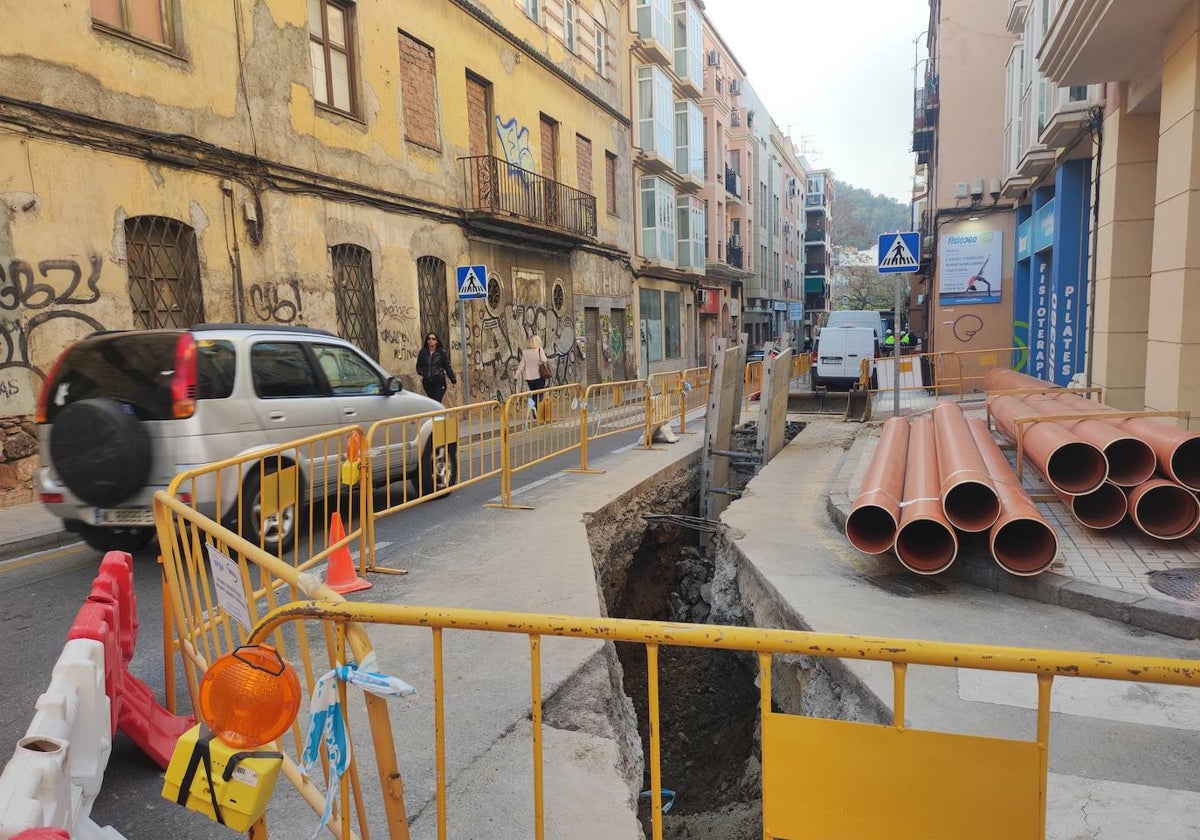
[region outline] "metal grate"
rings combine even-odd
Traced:
[[[419,310],[423,328],[422,339],[425,334],[432,332],[438,335],[440,340],[449,346],[449,331],[447,277],[446,262],[436,257],[424,256],[417,259],[418,291]]]
[[[1171,597],[1188,602],[1200,602],[1200,568],[1186,568],[1170,570],[1155,570],[1148,573],[1148,582],[1152,588]]]
[[[125,235],[129,280],[129,294],[135,327],[142,329],[186,328],[205,321],[195,231],[186,224],[169,218],[153,216],[136,216],[125,220]]]
[[[334,278],[335,304],[339,335],[357,346],[375,360],[379,361],[379,347],[376,320],[376,303],[371,254],[367,249],[351,244],[339,244],[331,248]]]

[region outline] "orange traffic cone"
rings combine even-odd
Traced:
[[[326,575],[326,584],[335,591],[342,594],[364,590],[372,587],[372,583],[358,576],[348,545],[343,546],[332,552],[328,560]],[[346,538],[339,512],[335,511],[331,515],[329,529],[328,544],[334,544]]]

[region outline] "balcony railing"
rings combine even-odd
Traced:
[[[741,197],[741,182],[740,175],[727,165],[725,168],[725,190],[732,195]]]
[[[726,261],[728,265],[737,268],[743,268],[743,247],[739,245],[735,245],[731,240],[727,246],[726,253]]]
[[[596,200],[594,196],[492,156],[461,157],[467,188],[467,209],[520,220],[543,227],[555,229],[593,238],[597,232]]]
[[[823,243],[826,241],[827,235],[826,231],[819,229],[808,229],[803,236],[806,243]]]
[[[805,203],[806,207],[820,207],[825,205],[825,198],[824,194],[816,193],[808,193],[806,196]]]

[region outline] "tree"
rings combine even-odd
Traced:
[[[874,193],[867,189],[857,188],[835,179],[832,212],[832,242],[834,246],[848,246],[858,250],[876,246],[878,236],[883,233],[909,230],[911,226],[910,207],[887,196]]]
[[[894,275],[880,275],[875,266],[852,265],[834,268],[834,300],[832,308],[842,310],[892,310],[894,303]]]

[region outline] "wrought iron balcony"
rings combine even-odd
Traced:
[[[726,262],[731,266],[738,268],[743,268],[743,247],[739,245],[734,245],[731,240],[726,249]]]
[[[741,198],[741,181],[740,174],[726,164],[724,182],[727,193],[735,197]]]
[[[586,237],[595,237],[597,232],[597,215],[596,198],[592,195],[492,156],[461,157],[467,189],[467,209],[538,226]]]

